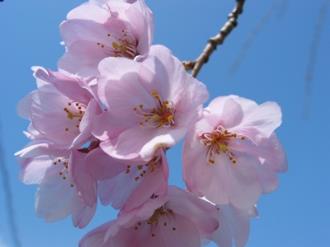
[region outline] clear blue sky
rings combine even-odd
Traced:
[[[254,99],[260,103],[271,99],[279,102],[283,110],[284,122],[278,133],[287,151],[289,160],[289,172],[281,177],[280,188],[275,192],[262,198],[259,205],[260,218],[253,221],[250,239],[248,247],[330,247],[330,133],[329,129],[330,115],[329,99],[330,79],[329,61],[330,57],[330,14],[326,20],[315,70],[315,77],[312,83],[312,93],[309,99],[310,113],[306,120],[302,116],[304,105],[304,79],[308,58],[309,50],[321,4],[325,0],[287,0],[287,5],[276,9],[270,15],[266,14],[272,4],[273,0],[247,0],[245,12],[238,28],[212,58],[209,64],[203,70],[199,78],[208,85],[212,97],[229,94],[236,94]],[[9,170],[20,237],[24,247],[69,247],[76,246],[79,239],[88,230],[114,217],[114,211],[108,208],[101,208],[92,224],[83,230],[73,229],[70,220],[63,221],[53,224],[47,224],[34,215],[34,199],[35,187],[22,185],[18,179],[18,166],[12,154],[28,142],[21,133],[28,123],[16,116],[16,102],[36,86],[30,72],[31,65],[41,65],[55,69],[57,60],[64,51],[60,44],[58,25],[69,10],[83,1],[79,0],[6,0],[0,4],[0,41],[1,103],[2,139],[5,151],[6,164]],[[162,43],[170,47],[179,58],[184,59],[194,58],[201,50],[209,36],[217,32],[233,5],[234,0],[170,0],[162,1],[148,0],[150,6],[154,12],[156,19],[155,43]],[[227,72],[237,57],[242,46],[263,17],[268,21],[262,25],[256,37],[252,41],[235,74]],[[181,147],[176,147],[170,153],[171,183],[183,186],[181,179]],[[0,242],[6,243],[5,247],[13,247],[10,238],[2,188],[0,188]]]

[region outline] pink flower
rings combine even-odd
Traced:
[[[72,146],[80,146],[91,139],[92,120],[94,116],[102,112],[98,104],[94,99],[93,92],[87,81],[84,81],[78,77],[58,72],[54,72],[41,68],[34,68],[34,69],[34,74],[37,80],[38,89],[34,91],[27,96],[19,103],[18,110],[19,114],[31,121],[31,128],[35,130],[34,132],[43,138],[51,142],[64,148],[68,148]]]
[[[39,141],[33,141],[32,143],[16,154],[22,167],[21,178],[25,184],[36,184],[39,186],[36,197],[36,211],[39,216],[50,222],[56,221],[66,217],[72,215],[73,224],[77,227],[82,228],[88,224],[95,213],[96,203],[89,206],[85,204],[81,197],[80,197],[70,172],[71,163],[71,156],[69,152],[55,147],[55,146],[47,142]]]
[[[220,247],[230,247],[234,246],[239,247],[245,247],[249,237],[250,225],[250,220],[256,217],[258,213],[256,208],[254,207],[247,209],[238,209],[230,205],[218,205],[219,213],[219,219],[221,226],[213,234],[212,240]]]
[[[179,60],[173,56],[169,50],[162,46],[152,46],[148,57],[144,61],[139,62],[123,58],[107,58],[100,63],[99,68],[101,77],[98,83],[98,94],[102,102],[108,109],[108,121],[102,121],[98,126],[98,131],[107,133],[111,136],[106,141],[103,134],[101,146],[105,152],[114,157],[121,159],[133,159],[140,156],[148,161],[158,147],[169,147],[177,143],[184,135],[189,125],[197,119],[203,103],[207,98],[208,94],[205,85],[188,75]],[[119,132],[119,134],[113,136],[112,132]]]
[[[170,187],[168,196],[151,199],[142,206],[129,212],[120,214],[117,220],[108,223],[96,229],[85,236],[80,243],[80,247],[87,247],[91,246],[96,247],[114,246],[129,247],[134,243],[134,247],[152,247],[156,246],[163,247],[168,246],[179,247],[183,246],[196,247],[200,247],[203,239],[211,237],[211,234],[218,228],[217,211],[215,207],[207,202],[197,198],[191,194],[174,187]]]
[[[124,1],[92,1],[85,3],[74,9],[68,14],[67,19],[61,25],[61,32],[66,48],[66,52],[59,62],[59,67],[67,71],[83,76],[96,76],[98,63],[103,59],[107,57],[125,57],[133,59],[138,55],[142,55],[147,53],[152,42],[153,28],[153,20],[152,13],[143,0],[138,0],[131,4]]]
[[[164,195],[167,193],[168,183],[168,167],[166,157],[163,150],[158,150],[149,161],[139,160],[118,160],[112,159],[112,162],[109,162],[109,157],[107,154],[99,152],[86,160],[90,165],[90,171],[99,181],[98,186],[99,194],[101,201],[104,205],[112,204],[112,206],[118,209],[120,208],[122,212],[127,212],[140,206],[151,198],[156,198]],[[112,171],[114,166],[120,164],[123,168],[119,176],[113,176],[112,172],[107,172],[110,168]],[[107,162],[100,162],[101,159]],[[104,169],[99,169],[101,165]]]
[[[272,191],[277,187],[277,180],[276,173],[285,171],[287,167],[286,156],[274,132],[281,123],[281,110],[276,103],[269,102],[259,105],[253,101],[235,96],[229,96],[215,98],[205,110],[203,118],[197,122],[189,132],[185,141],[183,158],[184,162],[184,178],[190,191],[205,197],[216,204],[231,204],[238,208],[249,208],[256,204],[260,194]]]

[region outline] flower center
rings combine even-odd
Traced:
[[[212,132],[210,132],[204,133],[200,135],[200,139],[201,141],[207,149],[207,159],[209,164],[213,165],[215,162],[215,157],[216,155],[225,154],[234,165],[237,163],[237,159],[235,158],[235,154],[231,151],[229,146],[229,142],[234,139],[244,140],[246,138],[243,136],[237,135],[236,133],[232,133],[227,130],[221,126],[219,126]]]
[[[98,42],[97,41],[97,46],[103,49],[105,49],[105,52],[111,56],[116,57],[124,57],[132,59],[136,56],[137,56],[137,40],[133,37],[132,37],[128,34],[127,30],[123,29],[120,35],[120,37],[115,37],[119,35],[108,33],[107,36],[111,40],[109,41],[110,45],[105,44]]]
[[[56,166],[60,166],[60,170],[58,174],[63,180],[68,180],[69,176],[69,163],[67,159],[62,157],[58,157],[53,160],[53,165]],[[72,183],[70,183],[70,187],[74,187],[74,184]]]
[[[174,221],[166,221],[169,220],[169,217],[174,217],[175,215],[175,213],[170,209],[165,206],[167,205],[164,205],[157,209],[156,209],[151,217],[145,221],[141,222],[138,222],[134,227],[135,230],[139,230],[139,228],[145,225],[147,225],[151,227],[151,236],[154,237],[156,236],[154,229],[154,228],[162,225],[164,227],[171,227],[172,231],[176,231],[178,229],[174,226],[173,225]]]
[[[174,213],[171,209],[167,209],[164,204],[164,206],[161,207],[155,210],[152,216],[147,220],[147,224],[152,225],[157,225],[162,217],[173,216],[174,214]]]
[[[136,172],[137,172],[136,177],[135,175],[134,179],[137,183],[140,180],[149,173],[149,174],[154,172],[161,164],[162,159],[161,156],[156,156],[147,163],[143,165],[138,165],[134,167]],[[126,168],[126,174],[132,173],[131,172],[132,168],[133,169],[131,165],[128,165]]]
[[[139,123],[141,127],[146,126],[146,125],[152,127],[156,128],[169,127],[173,127],[175,124],[175,110],[171,102],[170,102],[166,100],[162,100],[158,92],[154,91],[150,94],[154,99],[156,103],[156,107],[149,109],[145,109],[143,104],[140,105],[133,108],[133,109],[136,113],[138,115],[142,117],[142,121]]]
[[[70,102],[66,105],[68,106],[64,108],[64,112],[66,113],[66,118],[69,119],[72,124],[69,124],[72,126],[69,126],[65,127],[65,131],[68,132],[71,130],[74,131],[79,130],[80,122],[81,122],[83,117],[86,110],[86,106],[85,105],[78,102]],[[73,129],[72,127],[73,125]]]

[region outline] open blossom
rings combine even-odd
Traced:
[[[185,142],[183,155],[184,165],[184,177],[189,190],[200,196],[204,196],[209,200],[217,204],[231,204],[238,208],[247,208],[255,205],[260,194],[272,191],[277,187],[277,178],[276,173],[285,171],[287,167],[286,156],[274,132],[281,123],[281,110],[276,103],[269,102],[259,105],[253,101],[235,96],[229,96],[215,98],[205,110],[202,119],[197,122],[187,135]]]
[[[72,151],[71,160],[71,174],[76,187],[84,201],[88,205],[96,204],[97,194],[98,194],[103,205],[107,205],[112,204],[113,207],[119,209],[123,212],[131,210],[140,206],[151,198],[155,198],[167,194],[168,180],[168,167],[166,157],[163,150],[158,150],[148,162],[140,159],[130,160],[121,160],[115,159],[106,154],[99,148],[94,148],[87,153],[82,154],[82,150],[78,150]]]
[[[101,113],[101,110],[94,98],[92,89],[89,86],[87,81],[84,81],[78,77],[58,72],[54,72],[38,67],[34,67],[34,76],[36,77],[38,89],[34,91],[27,96],[19,103],[18,110],[20,115],[31,121],[31,128],[37,130],[33,132],[51,142],[64,148],[68,148],[72,146],[79,146],[88,141],[91,137],[91,121],[94,115]]]
[[[122,161],[111,158],[100,150],[100,151],[90,154],[86,161],[89,165],[89,171],[98,182],[98,189],[101,202],[105,205],[112,204],[113,207],[119,209],[124,213],[140,206],[151,198],[156,198],[164,195],[167,193],[168,183],[168,165],[164,150],[159,149],[149,161],[145,161],[140,159],[132,160],[126,160]],[[116,176],[113,175],[114,166],[121,167],[121,172]]]
[[[153,20],[152,13],[143,0],[138,0],[131,3],[124,1],[92,1],[85,3],[74,9],[68,14],[67,19],[61,25],[61,32],[66,48],[66,52],[59,62],[59,67],[67,71],[83,76],[96,76],[98,63],[103,59],[107,57],[124,57],[132,59],[139,55],[143,55],[147,53],[152,42],[153,24]]]
[[[178,247],[186,246],[193,247],[200,247],[204,238],[210,238],[213,232],[220,226],[217,217],[217,209],[211,204],[175,187],[169,187],[169,192],[168,196],[151,199],[139,208],[133,210],[129,212],[120,214],[117,220],[108,223],[96,229],[85,236],[80,243],[80,247],[103,247],[110,246],[131,247],[133,242],[135,247],[152,247],[156,246],[163,247],[169,246]]]
[[[115,129],[118,134],[108,138],[100,137],[104,141],[100,144],[104,151],[114,157],[121,159],[132,159],[140,156],[144,159],[149,159],[158,147],[168,147],[177,143],[184,135],[188,127],[198,118],[203,102],[207,99],[208,95],[205,85],[188,75],[179,60],[173,56],[169,50],[162,46],[152,46],[148,57],[144,61],[139,62],[123,58],[107,58],[100,63],[99,68],[101,77],[98,83],[98,94],[102,102],[108,109],[108,121],[101,121],[98,125],[98,131],[104,133],[113,133]]]
[[[87,225],[95,214],[96,203],[90,206],[84,203],[77,190],[70,172],[71,162],[71,155],[67,150],[59,149],[49,142],[38,140],[40,141],[33,141],[32,143],[16,154],[21,164],[21,179],[26,184],[38,184],[38,189],[36,197],[36,209],[37,215],[49,222],[59,220],[68,216],[72,215],[73,224],[77,227],[81,228]]]

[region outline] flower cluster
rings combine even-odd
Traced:
[[[153,27],[153,14],[143,0],[90,0],[71,11],[60,26],[65,52],[59,61],[57,72],[41,67],[32,67],[38,88],[20,101],[18,108],[19,114],[31,122],[24,134],[31,140],[29,144],[16,154],[21,165],[21,180],[27,184],[37,184],[36,213],[47,221],[55,221],[71,215],[75,227],[84,228],[93,218],[98,200],[104,205],[109,205],[120,210],[117,219],[103,225],[86,235],[80,242],[80,247],[153,247],[157,246],[198,247],[211,240],[222,247],[244,246],[248,237],[250,219],[257,215],[255,206],[260,195],[274,190],[278,186],[277,173],[285,171],[287,166],[284,152],[274,132],[281,123],[281,111],[277,103],[269,102],[259,105],[253,101],[236,96],[217,97],[203,110],[203,103],[209,98],[206,86],[186,72],[181,62],[163,45],[152,45]],[[183,162],[184,178],[187,190],[168,185],[168,167],[166,151],[184,138]]]

